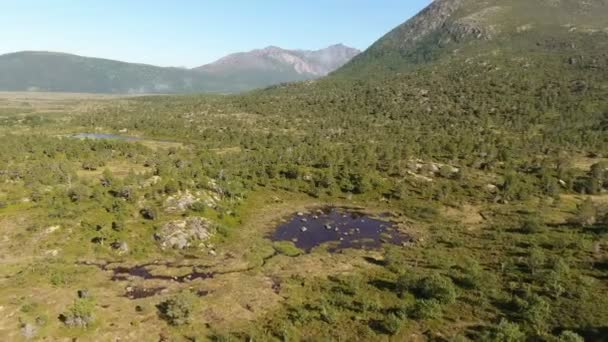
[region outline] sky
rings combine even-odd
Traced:
[[[164,66],[194,67],[209,63],[228,54],[272,45],[290,49],[317,49],[340,43],[363,50],[383,35],[427,6],[432,0],[197,0],[0,0],[0,54],[26,50],[52,51]]]

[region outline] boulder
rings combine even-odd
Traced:
[[[171,248],[180,249],[184,249],[190,247],[194,241],[206,241],[211,237],[213,229],[209,221],[200,217],[191,217],[184,220],[178,220],[167,223],[155,234],[155,238],[163,249]]]
[[[129,252],[129,247],[127,243],[123,241],[116,241],[111,244],[112,249],[113,249],[120,254],[125,254]]]
[[[23,337],[27,340],[33,339],[37,334],[38,330],[39,329],[35,326],[29,323],[26,323],[22,325],[21,329],[21,333]]]

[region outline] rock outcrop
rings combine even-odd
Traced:
[[[177,249],[185,249],[192,246],[195,241],[203,242],[207,240],[212,236],[213,232],[212,224],[206,219],[199,217],[191,217],[184,220],[178,220],[167,223],[155,234],[155,239],[159,242],[161,249],[168,249],[172,248]]]

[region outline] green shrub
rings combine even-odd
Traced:
[[[401,318],[394,314],[388,314],[383,320],[379,322],[379,327],[381,331],[389,335],[395,335],[400,329],[403,324],[403,320]]]
[[[483,336],[481,340],[490,342],[524,342],[526,339],[526,334],[522,332],[519,325],[515,323],[510,322],[504,319],[502,319],[498,326],[495,327],[490,333]]]
[[[534,234],[543,232],[544,228],[544,226],[539,216],[534,215],[532,216],[527,218],[524,222],[521,229],[523,233],[530,234]]]
[[[527,321],[537,334],[541,334],[547,331],[548,327],[548,321],[551,314],[551,307],[549,303],[541,297],[534,295],[528,302],[528,306],[524,311],[522,315],[525,321]]]
[[[189,324],[194,307],[197,300],[196,296],[190,292],[183,292],[172,297],[157,305],[157,308],[159,312],[159,316],[171,325],[177,326]]]
[[[450,304],[455,302],[457,296],[456,289],[451,279],[438,274],[434,274],[421,280],[417,285],[417,294],[424,299],[433,299],[443,304]]]
[[[558,339],[559,342],[585,342],[584,338],[577,334],[571,331],[563,331],[560,335]]]
[[[304,253],[304,251],[303,251],[297,247],[296,247],[294,243],[290,241],[279,241],[273,243],[273,248],[280,254],[287,255],[285,256],[295,257],[300,255]]]
[[[60,320],[68,327],[78,327],[85,328],[89,326],[94,320],[93,312],[95,305],[93,301],[89,298],[78,298],[70,308],[59,316]]]
[[[441,304],[438,300],[432,299],[421,299],[417,300],[411,312],[411,316],[417,319],[437,319],[441,317],[443,309]]]

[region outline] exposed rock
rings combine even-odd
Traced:
[[[142,187],[149,187],[155,185],[159,182],[161,181],[161,177],[155,175],[146,180],[142,185]]]
[[[112,249],[113,249],[118,252],[119,255],[125,254],[129,252],[129,247],[127,243],[123,241],[116,241],[111,244]]]
[[[78,298],[82,298],[81,299],[85,298],[89,298],[90,296],[90,294],[88,290],[86,289],[82,289],[77,291]]]
[[[55,249],[53,250],[49,250],[45,252],[45,255],[49,256],[54,257],[58,256],[59,252],[59,251]]]
[[[193,241],[206,241],[211,237],[212,233],[211,223],[205,219],[200,217],[191,217],[184,220],[179,220],[170,222],[164,225],[155,235],[156,240],[159,241],[161,248],[165,249],[168,248],[184,249],[190,247]]]
[[[492,184],[487,184],[486,186],[486,190],[492,193],[496,193],[498,191],[498,187],[496,185]]]
[[[188,191],[183,192],[179,191],[176,195],[168,197],[165,201],[165,210],[168,212],[183,212],[191,208],[193,204],[199,201],[199,198],[196,197]]]
[[[60,229],[61,227],[59,225],[55,225],[55,226],[48,227],[45,232],[48,234],[50,234]]]
[[[22,325],[21,329],[21,333],[27,341],[28,340],[33,338],[37,335],[38,329],[37,327],[29,323],[26,323]]]
[[[448,30],[455,40],[461,40],[467,37],[472,37],[478,39],[490,39],[497,34],[497,28],[493,25],[490,24],[495,16],[504,10],[504,8],[497,6],[489,7],[465,17],[457,20],[451,25],[449,26]]]

